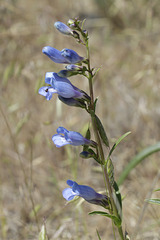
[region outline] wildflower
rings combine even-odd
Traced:
[[[74,98],[90,100],[89,96],[84,92],[73,85],[72,85],[70,81],[66,78],[59,77],[57,73],[51,72],[47,72],[45,77],[45,81],[46,83],[51,85],[51,87],[41,87],[39,90],[39,94],[40,94],[46,97],[47,100],[49,100],[52,98],[52,94],[55,93],[65,98]]]
[[[59,133],[52,136],[52,140],[56,146],[57,147],[61,147],[68,144],[75,146],[86,145],[90,145],[94,146],[97,144],[94,141],[84,138],[80,133],[72,131],[69,131],[63,127],[60,127],[57,129],[57,133]]]
[[[65,24],[59,21],[58,21],[54,23],[54,27],[55,26],[57,30],[66,35],[72,35],[73,33],[73,31]]]
[[[71,187],[63,190],[62,194],[64,198],[68,201],[72,200],[75,196],[79,196],[83,198],[88,202],[92,204],[101,205],[99,206],[108,207],[109,205],[109,200],[107,196],[98,193],[92,188],[88,186],[84,185],[80,185],[74,181],[70,180],[67,180],[67,184]]]
[[[68,49],[66,48],[61,51],[58,50],[52,47],[48,46],[47,46],[43,48],[42,51],[45,54],[53,61],[56,63],[71,64],[77,63],[82,61],[84,58],[78,55],[74,50]]]

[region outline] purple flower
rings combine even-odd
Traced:
[[[50,87],[44,86],[45,87],[41,87],[39,90],[39,94],[45,96],[47,100],[50,100],[52,97],[53,93],[57,93],[56,92],[53,88],[54,87]]]
[[[72,35],[73,33],[72,29],[71,29],[65,24],[59,21],[55,22],[54,26],[55,26],[57,30],[66,35]]]
[[[109,201],[107,196],[98,193],[92,188],[88,186],[84,185],[80,185],[76,183],[77,182],[71,180],[67,180],[67,184],[71,187],[63,190],[62,194],[64,198],[68,201],[71,201],[75,196],[79,196],[83,198],[90,203],[98,205],[105,207],[108,207],[109,205]]]
[[[48,91],[46,87],[43,87],[39,89],[39,94],[40,94],[46,97],[47,96],[47,98],[49,93],[50,95],[50,99],[47,100],[50,100],[52,98],[51,93],[56,93],[61,96],[65,98],[77,98],[81,99],[90,100],[90,97],[84,92],[78,88],[73,85],[72,84],[67,78],[65,78],[59,77],[57,73],[51,72],[47,72],[45,77],[45,81],[46,83],[51,85],[51,87],[48,87]],[[45,89],[46,92],[44,92]],[[45,93],[48,92],[48,93],[48,94]]]
[[[56,63],[72,64],[80,62],[85,58],[79,56],[75,51],[70,49],[66,49],[66,48],[61,51],[58,50],[52,47],[48,46],[47,46],[43,48],[42,51],[45,54],[53,61]]]
[[[45,77],[45,81],[46,83],[51,85],[51,87],[41,87],[39,90],[39,94],[40,94],[46,97],[47,100],[49,100],[52,98],[52,94],[55,93],[65,98],[76,98],[81,99],[90,100],[89,96],[84,92],[73,85],[72,85],[70,81],[66,78],[59,77],[57,73],[51,72],[47,72]]]
[[[61,55],[67,59],[68,61],[69,62],[73,64],[76,63],[81,62],[84,58],[79,56],[75,51],[70,49],[65,48],[61,51]]]
[[[66,64],[70,62],[62,56],[60,51],[52,47],[48,46],[47,46],[43,48],[42,51],[43,53],[47,55],[50,59],[56,63],[62,63]]]
[[[80,133],[72,131],[69,131],[63,127],[59,127],[57,130],[57,133],[59,133],[52,136],[52,140],[56,146],[57,147],[61,147],[68,144],[75,146],[86,145],[94,145],[94,147],[96,143],[91,140],[84,138]]]

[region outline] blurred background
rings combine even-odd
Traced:
[[[9,239],[17,240],[28,239],[38,239],[38,235],[42,225],[45,222],[49,239],[97,239],[96,230],[97,228],[102,239],[113,239],[112,227],[110,220],[97,216],[88,216],[88,212],[102,208],[84,202],[80,204],[75,203],[66,205],[66,201],[62,197],[62,190],[67,187],[66,179],[76,180],[80,184],[89,185],[97,191],[104,191],[103,178],[92,159],[86,160],[79,158],[81,148],[65,147],[57,149],[50,139],[59,126],[84,134],[90,120],[85,111],[69,107],[61,103],[55,94],[51,101],[46,100],[38,94],[38,88],[44,84],[45,73],[49,71],[59,71],[65,67],[54,63],[41,52],[42,48],[49,45],[58,49],[70,48],[76,51],[80,56],[85,56],[85,49],[79,45],[71,38],[61,34],[53,27],[54,21],[61,21],[65,23],[71,18],[78,17],[82,20],[86,19],[85,27],[89,32],[90,40],[91,62],[92,67],[101,67],[94,84],[95,97],[98,97],[97,112],[103,123],[112,147],[116,139],[128,131],[132,132],[117,148],[112,156],[115,167],[115,178],[117,179],[129,161],[139,152],[143,149],[158,142],[160,138],[160,34],[160,7],[159,0],[143,0],[139,1],[115,0],[76,0],[46,0],[42,1],[34,0],[0,0],[0,70],[1,79],[0,98],[0,205],[0,239],[4,240]],[[160,187],[158,176],[160,154],[156,153],[146,159],[132,171],[121,187],[123,197],[124,227],[131,235],[137,232],[137,239],[158,240],[160,233],[160,207],[152,205],[147,205],[142,219],[141,215],[144,207],[144,201],[153,189]],[[88,84],[85,78],[75,76],[70,79],[74,85],[88,92]]]

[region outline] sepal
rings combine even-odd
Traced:
[[[69,98],[65,98],[59,95],[58,96],[59,100],[63,102],[65,104],[69,106],[71,106],[83,108],[85,109],[86,107],[86,105],[84,101],[79,99]]]

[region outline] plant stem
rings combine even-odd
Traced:
[[[109,179],[107,171],[107,168],[105,164],[105,159],[101,141],[97,127],[96,120],[94,116],[95,115],[90,114],[94,133],[95,137],[98,147],[98,156],[100,159],[101,164],[104,177],[105,185],[107,187],[106,191],[108,190],[111,203],[111,208],[110,212],[119,218],[118,212],[113,198],[112,189]],[[88,72],[89,88],[91,100],[90,105],[90,110],[94,111],[95,113],[94,106],[94,102],[93,83],[93,76],[92,71],[90,65],[90,56],[89,51],[88,40],[86,41],[87,57],[88,62],[87,64],[88,68]],[[121,240],[124,240],[123,229],[122,231],[122,226],[118,227],[117,226],[119,234],[121,238]]]

